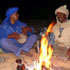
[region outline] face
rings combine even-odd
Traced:
[[[62,23],[66,21],[67,17],[66,19],[66,15],[60,12],[59,11],[56,15],[57,19]]]
[[[12,20],[17,21],[19,17],[19,16],[18,12],[15,12],[15,13],[11,15],[11,19],[14,19]]]

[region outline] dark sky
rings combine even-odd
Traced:
[[[2,19],[5,18],[5,14],[6,10],[10,7],[14,7],[15,6],[19,7],[19,12],[21,20],[22,19],[54,19],[55,18],[55,14],[54,13],[56,8],[58,8],[60,6],[65,4],[68,5],[68,9],[70,9],[70,1],[68,0],[2,0],[0,3],[0,16]],[[4,5],[4,3],[5,3],[5,4]]]

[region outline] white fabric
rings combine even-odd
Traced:
[[[62,5],[64,6],[61,6],[55,10],[55,15],[59,12],[66,14],[67,19],[69,15],[69,12],[67,8],[67,5]]]
[[[61,23],[57,22],[58,23],[54,25],[53,30],[55,37],[55,42],[59,42],[61,46],[62,47],[66,47],[66,48],[70,47],[70,20],[66,21],[65,23]],[[60,38],[58,37],[60,34],[59,28],[65,28],[63,30]]]

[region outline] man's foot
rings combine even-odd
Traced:
[[[21,54],[24,55],[31,57],[34,56],[30,53],[29,53],[22,51]]]

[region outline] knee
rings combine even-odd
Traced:
[[[36,37],[38,36],[34,34],[30,36],[29,35],[28,40],[30,40],[34,42],[36,41],[38,37]]]
[[[33,37],[37,38],[38,36],[35,34],[33,34]]]
[[[32,35],[33,39],[37,40],[38,36],[35,34]]]
[[[0,43],[4,43],[2,44],[9,42],[9,39],[5,38],[2,38],[0,41]]]
[[[7,40],[5,39],[7,38],[2,38],[0,41],[1,43]]]

